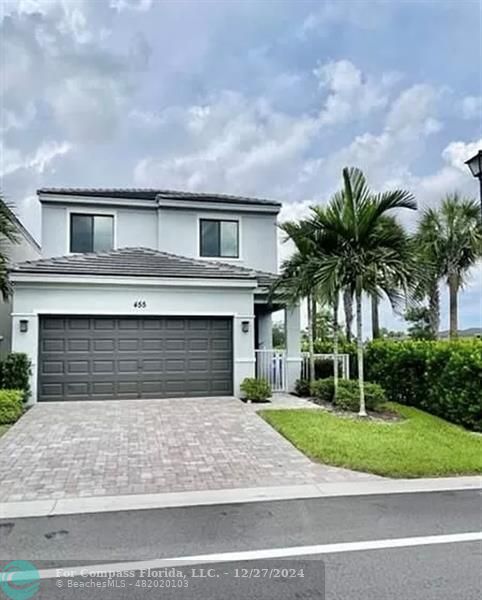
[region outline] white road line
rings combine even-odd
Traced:
[[[45,579],[82,576],[94,576],[100,572],[116,573],[129,571],[153,569],[204,564],[288,558],[359,551],[413,547],[420,546],[482,541],[482,532],[464,533],[390,539],[334,543],[315,545],[230,552],[180,557],[165,558],[128,562],[66,567],[43,570],[39,571],[40,578]]]

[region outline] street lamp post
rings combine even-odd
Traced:
[[[473,176],[479,180],[480,192],[481,214],[482,212],[482,150],[479,150],[476,155],[471,158],[465,162],[468,166]]]

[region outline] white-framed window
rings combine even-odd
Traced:
[[[81,212],[71,212],[69,225],[70,235],[70,252],[75,253],[95,252],[112,250],[114,247],[114,216],[105,214],[93,214]]]
[[[238,220],[219,219],[207,218],[201,218],[199,221],[199,234],[200,246],[199,251],[200,257],[239,258],[239,224]]]

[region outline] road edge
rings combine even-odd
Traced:
[[[276,487],[263,487],[168,493],[87,497],[0,503],[0,519],[25,518],[64,515],[185,507],[218,505],[287,500],[324,498],[343,496],[355,496],[473,490],[482,490],[482,476],[467,477],[437,478],[427,479],[385,479],[336,483],[326,483]]]

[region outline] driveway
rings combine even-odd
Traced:
[[[293,485],[327,481],[345,481],[369,478],[373,476],[313,463],[263,421],[251,407],[233,398],[45,403],[35,405],[0,440],[0,502],[75,497],[100,496]]]

